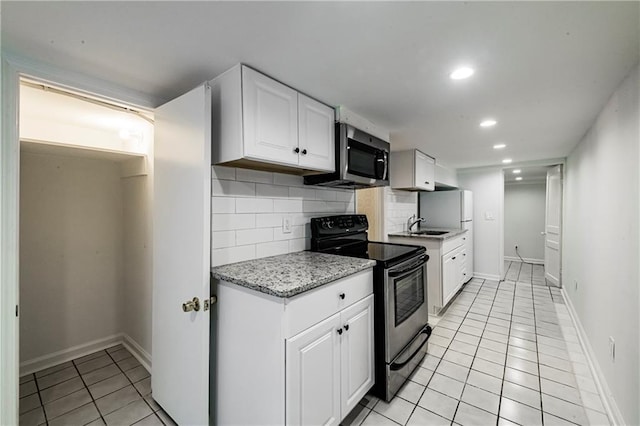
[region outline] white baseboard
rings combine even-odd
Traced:
[[[142,365],[150,372],[151,370],[151,355],[129,336],[122,333],[121,333],[90,342],[29,360],[20,363],[20,377],[32,373],[90,354],[122,343]]]
[[[140,363],[144,366],[147,371],[151,372],[151,368],[152,362],[151,355],[144,349],[134,340],[129,336],[127,334],[123,334],[123,344]]]
[[[99,351],[118,344],[123,341],[123,334],[116,334],[104,338],[95,340],[87,343],[28,360],[20,363],[20,376],[35,372],[47,368]]]
[[[477,278],[489,280],[499,281],[502,278],[498,275],[488,274],[484,274],[475,272],[473,274],[473,278]]]
[[[595,383],[599,393],[603,398],[603,405],[612,424],[617,425],[622,425],[626,424],[622,415],[609,388],[603,373],[595,356],[595,353],[590,344],[585,331],[578,317],[571,300],[568,296],[565,289],[561,287],[561,293],[564,299],[570,315],[578,333],[578,338],[585,354]]]
[[[523,258],[524,262],[544,265],[544,259]],[[505,256],[504,257],[504,261],[522,262],[522,261],[519,257]]]

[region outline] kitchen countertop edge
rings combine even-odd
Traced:
[[[425,239],[444,240],[455,237],[467,232],[467,229],[457,229],[435,228],[427,228],[423,230],[444,231],[448,231],[448,233],[440,235],[434,235],[418,234],[406,232],[389,233],[388,236],[392,237],[415,238]]]
[[[211,268],[211,273],[214,278],[241,286],[262,293],[281,298],[289,298],[375,266],[376,262],[373,260],[303,251],[217,266]],[[270,280],[266,270],[277,274],[277,281]],[[328,266],[325,270],[317,261],[324,261]],[[272,266],[277,262],[281,265],[277,269]]]

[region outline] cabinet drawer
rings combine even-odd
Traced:
[[[288,300],[285,308],[284,335],[286,339],[325,319],[352,304],[373,293],[373,273],[371,268],[301,294]]]
[[[459,236],[454,237],[443,241],[442,244],[442,253],[445,254],[449,253],[452,250],[456,248],[461,246],[466,243],[466,233]]]

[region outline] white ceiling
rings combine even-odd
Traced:
[[[208,2],[52,2],[2,2],[2,50],[107,81],[167,101],[242,61],[289,85],[334,106],[342,105],[392,132],[392,149],[417,147],[451,167],[472,167],[500,164],[503,157],[513,158],[514,163],[566,156],[585,133],[616,87],[638,61],[640,44],[639,2]],[[460,63],[474,67],[477,73],[469,80],[453,82],[447,74]],[[499,123],[492,129],[479,129],[478,122],[485,117],[495,117]],[[499,141],[508,145],[504,151],[495,151],[490,147]]]

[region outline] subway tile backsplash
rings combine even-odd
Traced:
[[[354,190],[334,189],[303,185],[303,177],[292,175],[218,166],[212,166],[212,255],[211,262],[213,266],[310,249],[310,233],[309,222],[312,217],[355,212],[354,205],[355,201]],[[285,233],[283,227],[284,217],[289,218],[291,225],[291,233]]]
[[[385,209],[385,228],[384,232],[385,238],[388,233],[402,232],[406,230],[406,226],[408,218],[413,215],[417,215],[418,199],[418,193],[392,189],[389,187],[384,187]]]

